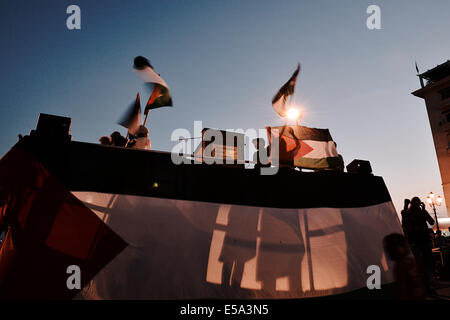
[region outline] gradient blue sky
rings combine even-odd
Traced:
[[[35,126],[40,112],[72,117],[72,135],[74,140],[97,142],[99,137],[119,129],[124,135],[126,130],[115,124],[142,86],[130,67],[136,55],[145,55],[170,86],[175,107],[153,110],[148,121],[153,149],[170,151],[174,144],[170,140],[171,132],[178,127],[193,130],[193,120],[202,120],[205,127],[229,128],[260,128],[283,124],[271,107],[271,98],[292,73],[298,61],[302,62],[302,71],[298,80],[295,101],[305,106],[304,125],[329,129],[346,164],[355,158],[370,160],[375,174],[384,177],[397,209],[401,209],[403,197],[424,196],[431,191],[442,195],[441,181],[424,101],[411,95],[420,86],[413,67],[416,59],[422,72],[450,58],[450,33],[450,1],[263,1],[238,0],[222,1],[116,1],[42,1],[0,0],[0,67],[0,155],[5,154],[17,140],[17,133],[28,134]],[[75,3],[81,7],[81,30],[66,29],[66,7]],[[381,7],[381,30],[368,30],[366,26],[367,8],[371,3]]]

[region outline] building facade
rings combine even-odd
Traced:
[[[421,88],[412,93],[412,94],[425,100],[428,115],[433,138],[439,166],[446,205],[447,207],[447,212],[450,212],[449,208],[450,204],[450,61],[447,61],[425,72],[418,75],[420,80]]]

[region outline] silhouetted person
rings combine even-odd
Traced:
[[[134,139],[128,142],[127,147],[139,149],[143,149],[150,150],[151,146],[151,142],[149,138],[148,137],[149,132],[147,128],[142,125],[141,124],[136,132]]]
[[[152,144],[148,136],[148,129],[142,125],[141,125],[137,131],[136,134],[136,143],[134,148],[139,149],[143,149],[150,150]]]
[[[111,145],[119,147],[125,147],[128,140],[119,133],[121,132],[116,131],[111,134]]]
[[[109,145],[107,146],[111,145],[111,141],[110,137],[106,136],[102,136],[99,140],[100,144],[103,145]]]
[[[270,167],[269,157],[269,153],[268,146],[266,149],[265,144],[265,140],[261,138],[257,138],[252,141],[256,150],[256,151],[253,155],[253,162],[255,162],[255,167],[253,168],[258,169],[262,167]]]
[[[403,300],[421,300],[425,298],[424,282],[423,271],[412,256],[409,248],[407,239],[401,234],[394,233],[386,236],[383,240],[383,247],[389,259],[395,262],[394,269],[394,275],[397,288],[397,298]]]
[[[417,262],[424,267],[426,274],[426,289],[431,292],[432,292],[430,285],[431,275],[433,271],[432,244],[429,235],[429,229],[427,222],[431,225],[434,225],[434,220],[425,209],[425,204],[417,197],[413,197],[409,209],[402,214],[402,226]]]
[[[338,154],[338,158],[340,159],[339,163],[334,169],[337,171],[344,172],[345,167],[344,164],[344,160],[341,154]],[[333,142],[334,144],[337,151],[337,144],[334,140]]]
[[[257,258],[257,269],[256,267],[257,280],[261,281],[263,293],[270,297],[279,296],[285,294],[287,295],[302,291],[301,270],[301,265],[303,257],[305,253],[305,245],[301,232],[299,219],[299,215],[289,210],[280,212],[275,209],[268,208],[264,208],[261,217],[259,234],[260,238],[259,254]],[[286,278],[287,286],[281,289],[277,290],[277,278]]]
[[[402,227],[405,235],[406,235],[406,231],[403,223],[405,213],[408,211],[409,207],[411,201],[408,199],[404,199],[404,206],[402,212],[401,210],[402,222]]]
[[[227,229],[219,260],[223,263],[222,278],[222,285],[240,289],[243,278],[245,263],[256,256],[257,245],[258,225],[258,216],[259,208],[248,206],[232,206],[229,212]]]

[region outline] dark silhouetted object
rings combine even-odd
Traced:
[[[266,144],[264,139],[260,138],[255,138],[252,142],[256,150],[256,151],[253,155],[254,169],[258,169],[262,167],[270,167],[271,165],[269,161],[269,151],[267,147],[264,145]]]
[[[153,69],[153,67],[148,59],[142,56],[136,56],[134,60],[134,66],[133,66],[135,69],[142,70],[146,68],[147,67],[149,67]]]
[[[395,262],[394,270],[394,274],[397,290],[397,298],[403,300],[421,300],[425,298],[424,281],[423,272],[410,253],[407,239],[401,234],[394,233],[386,236],[383,240],[383,247],[389,259]]]
[[[127,143],[128,140],[119,133],[121,132],[116,131],[111,134],[111,145],[119,147],[125,147]]]
[[[148,137],[149,133],[148,129],[144,126],[140,125],[136,132],[136,136],[132,138],[134,139],[129,140],[126,146],[129,148],[142,149],[150,150],[151,146],[151,142],[149,138]]]
[[[426,277],[426,282],[425,283],[427,291],[432,292],[430,285],[434,265],[432,255],[432,242],[429,235],[429,229],[427,222],[431,225],[434,225],[434,220],[425,209],[425,204],[417,197],[413,197],[411,201],[409,209],[403,212],[402,213],[402,226],[407,239],[418,264],[424,268]]]
[[[372,169],[369,161],[365,160],[360,160],[356,159],[346,166],[346,168],[348,173],[357,174],[372,174]]]
[[[71,118],[64,117],[45,114],[41,113],[39,117],[38,123],[35,131],[32,131],[32,135],[36,135],[42,137],[50,139],[53,141],[58,140],[71,140],[70,132]]]
[[[410,199],[404,199],[404,206],[402,212],[401,210],[402,222],[404,218],[403,219],[404,214],[406,214],[409,208],[410,202],[411,202]],[[402,225],[402,226],[404,234],[406,234],[406,231],[403,224]]]
[[[111,141],[110,137],[106,136],[102,136],[99,140],[100,144],[105,145],[109,145],[107,146],[111,145]]]

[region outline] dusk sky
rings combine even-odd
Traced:
[[[97,143],[100,137],[119,129],[125,136],[126,130],[116,124],[142,86],[132,69],[133,58],[139,55],[146,56],[170,87],[174,107],[157,109],[150,112],[148,124],[153,150],[170,151],[175,144],[169,140],[174,129],[183,128],[193,131],[194,120],[203,120],[203,126],[223,129],[238,128],[262,128],[283,123],[271,106],[271,99],[283,83],[290,77],[299,61],[302,65],[296,88],[295,101],[304,107],[303,125],[320,128],[329,128],[346,165],[355,158],[369,160],[375,174],[384,178],[397,210],[401,209],[404,197],[420,196],[423,200],[430,191],[443,195],[436,156],[424,101],[410,94],[420,87],[414,66],[416,60],[422,72],[450,59],[450,42],[449,1],[252,1],[248,0],[216,1],[116,1],[46,1],[0,0],[1,75],[0,80],[0,155],[5,154],[17,141],[17,134],[27,134],[35,127],[40,112],[71,117],[73,140]],[[68,30],[66,26],[66,8],[73,3],[81,7],[81,30]],[[373,3],[381,8],[381,30],[370,30],[366,27],[367,7]],[[441,216],[446,216],[445,208],[440,208]]]

